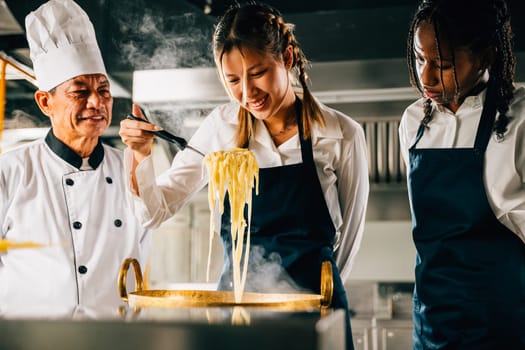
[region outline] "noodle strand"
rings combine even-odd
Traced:
[[[218,151],[210,153],[203,159],[208,169],[209,186],[208,191],[208,197],[211,214],[210,219],[210,244],[208,257],[207,276],[208,281],[211,261],[211,247],[214,233],[216,228],[214,216],[224,214],[224,198],[227,190],[229,196],[231,227],[233,278],[233,283],[235,302],[240,304],[245,286],[249,256],[252,203],[252,190],[254,186],[258,195],[258,167],[256,159],[253,153],[247,149],[237,148],[227,151]],[[243,217],[246,205],[248,216],[247,220]],[[244,239],[245,233],[247,235],[245,244]],[[241,273],[241,261],[243,264]]]

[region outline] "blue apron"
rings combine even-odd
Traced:
[[[509,350],[525,349],[525,245],[516,235],[499,222],[489,205],[483,181],[484,154],[491,135],[496,112],[493,95],[493,84],[489,83],[487,95],[473,148],[434,149],[415,149],[417,144],[423,135],[425,127],[420,125],[414,145],[409,150],[410,167],[409,186],[413,223],[413,238],[417,251],[415,274],[414,309],[414,349]]]
[[[316,294],[320,293],[321,262],[328,260],[332,263],[334,286],[334,292],[331,307],[346,309],[347,349],[353,349],[352,337],[346,293],[334,259],[333,244],[336,231],[329,213],[317,174],[313,156],[311,141],[300,138],[303,163],[276,167],[259,169],[259,196],[253,191],[251,227],[251,248],[246,290],[251,290],[248,286],[251,280],[256,280],[258,268],[252,261],[252,257],[263,255],[264,260],[278,261],[287,274],[298,286]],[[224,267],[219,283],[219,289],[232,290],[230,206],[226,197],[222,216],[221,233],[224,250]],[[301,101],[296,97],[296,112],[300,135],[302,135],[301,110]],[[258,292],[272,292],[259,285]]]

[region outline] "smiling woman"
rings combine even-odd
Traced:
[[[285,21],[279,11],[265,4],[252,3],[232,6],[218,21],[213,38],[213,53],[220,78],[232,102],[215,107],[203,121],[188,143],[205,154],[240,148],[254,156],[259,167],[259,195],[251,195],[253,206],[249,233],[246,239],[251,248],[244,257],[242,269],[248,271],[245,277],[240,278],[239,253],[236,234],[239,228],[244,232],[243,207],[232,192],[233,202],[215,203],[215,196],[209,205],[224,206],[219,233],[224,247],[224,263],[218,285],[219,290],[233,290],[246,278],[246,291],[272,293],[284,282],[291,282],[300,289],[319,293],[322,263],[329,261],[333,267],[334,294],[332,306],[346,310],[347,348],[353,349],[347,299],[340,271],[347,277],[362,235],[368,192],[368,170],[366,149],[363,130],[357,122],[340,112],[327,107],[313,97],[307,82],[307,61],[294,34],[294,25]],[[176,154],[170,168],[156,179],[151,154],[152,132],[156,125],[134,120],[123,120],[119,134],[127,145],[130,162],[127,170],[132,176],[133,193],[140,199],[140,216],[146,226],[155,227],[171,217],[196,193],[208,184],[214,196],[217,172],[207,173],[202,165],[203,156],[189,150],[184,150]],[[264,283],[268,262],[277,266],[278,276],[271,276],[276,283]],[[243,171],[234,172],[233,176],[241,176],[241,180],[251,182],[252,176],[242,177]],[[133,115],[142,116],[140,109],[134,106]],[[292,81],[298,81],[297,94]]]
[[[229,52],[224,52],[221,60],[222,74],[226,88],[232,98],[236,100],[256,118],[263,121],[277,146],[281,144],[297,133],[297,121],[294,115],[294,109],[295,94],[291,86],[288,73],[293,61],[293,51],[292,46],[288,46],[283,55],[276,59],[272,53],[259,53],[258,51],[234,49]]]

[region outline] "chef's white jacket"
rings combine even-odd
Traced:
[[[495,215],[502,224],[515,233],[525,242],[525,87],[520,87],[516,90],[507,115],[512,117],[503,141],[497,141],[494,132],[489,142],[485,154],[484,175],[484,182],[489,202]],[[443,106],[434,105],[433,118],[416,148],[473,148],[485,98],[486,90],[477,95],[467,97],[455,114]],[[408,150],[414,143],[419,125],[424,115],[423,110],[424,99],[420,99],[407,108],[401,120],[399,131],[402,154],[409,170]]]
[[[363,129],[356,121],[341,113],[321,104],[319,104],[327,126],[323,128],[315,124],[312,129],[312,142],[314,158],[319,178],[329,211],[337,233],[337,238],[334,245],[336,249],[336,263],[340,270],[343,281],[347,279],[354,259],[359,247],[364,227],[369,188],[367,153]],[[208,181],[206,169],[203,165],[203,156],[187,147],[184,151],[177,153],[170,168],[156,179],[151,156],[142,161],[136,169],[136,175],[140,198],[135,196],[137,214],[148,227],[155,227],[170,217],[179,209],[197,192],[204,188]],[[237,115],[240,107],[236,102],[232,102],[215,108],[205,119],[189,142],[190,145],[204,154],[215,151],[235,148],[234,136],[238,124]],[[260,168],[274,167],[298,163],[302,162],[299,135],[294,136],[277,148],[262,120],[255,120],[255,133],[249,144],[249,149],[254,153]],[[130,150],[126,149],[126,166],[129,172],[132,158]]]
[[[30,241],[45,244],[49,247],[37,249],[13,249],[0,256],[0,308],[20,304],[58,305],[64,307],[79,305],[88,306],[117,306],[122,303],[118,294],[117,279],[121,264],[125,258],[132,257],[145,261],[150,236],[137,220],[130,206],[130,197],[125,185],[122,151],[99,144],[89,159],[83,160],[50,133],[47,137],[1,155],[0,160],[0,228],[1,238],[16,241]],[[127,286],[133,289],[133,282]]]

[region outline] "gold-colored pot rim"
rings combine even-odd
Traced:
[[[208,307],[212,306],[229,307],[239,306],[268,308],[293,311],[325,308],[330,306],[333,290],[333,284],[331,263],[327,261],[323,263],[321,271],[321,294],[285,293],[266,293],[244,292],[240,303],[235,302],[234,293],[230,291],[188,290],[143,290],[143,280],[140,265],[136,259],[128,258],[123,262],[119,275],[118,286],[121,299],[127,302],[131,307]],[[136,291],[128,293],[126,289],[126,276],[130,266],[133,265],[135,276]]]

